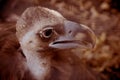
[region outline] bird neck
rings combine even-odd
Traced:
[[[56,74],[56,70],[59,72],[57,73],[62,73],[62,75],[57,75],[62,77],[67,76],[66,79],[64,80],[68,80],[67,78],[69,78],[71,74],[70,72],[72,69],[72,67],[70,65],[74,63],[74,62],[71,57],[74,57],[71,53],[70,49],[69,51],[64,50],[62,51],[51,51],[53,52],[47,51],[37,51],[39,52],[28,50],[24,50],[23,48],[23,51],[26,57],[27,63],[26,63],[28,67],[29,70],[33,76],[36,80],[45,80],[47,78],[51,78],[52,80],[53,76],[54,75]]]
[[[35,51],[27,50],[23,50],[25,57],[26,55],[26,60],[27,60],[26,64],[29,70],[33,76],[36,80],[44,80],[44,79],[49,72],[50,68],[50,57],[43,57],[39,54],[43,54]]]

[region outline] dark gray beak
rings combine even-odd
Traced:
[[[60,36],[58,39],[53,42],[49,44],[49,47],[60,49],[64,49],[75,48],[79,47],[82,48],[90,48],[90,49],[94,47],[96,42],[96,38],[95,35],[91,29],[84,25],[80,24],[70,21],[65,21],[64,24],[65,35]]]

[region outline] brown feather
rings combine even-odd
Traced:
[[[23,57],[19,51],[18,50],[20,46],[15,35],[15,27],[12,27],[13,26],[16,26],[12,24],[13,25],[10,27],[12,28],[6,28],[6,30],[2,31],[1,30],[0,39],[0,44],[1,42],[0,47],[0,80],[20,80],[23,76],[24,70],[25,68],[23,63],[25,59]],[[5,27],[7,24],[4,25],[4,26]]]

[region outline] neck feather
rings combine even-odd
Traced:
[[[49,73],[50,67],[50,58],[48,57],[44,57],[44,58],[39,55],[40,54],[42,54],[37,52],[32,52],[28,50],[23,50],[24,53],[26,57],[28,69],[29,69],[31,73],[36,79],[37,80],[44,80],[44,79],[47,75]]]

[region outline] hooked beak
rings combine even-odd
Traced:
[[[96,41],[96,37],[92,30],[86,26],[81,24],[76,23],[71,21],[65,21],[64,23],[64,27],[65,35],[60,36],[58,39],[53,42],[49,44],[49,47],[53,48],[62,49],[66,49],[75,48],[80,47],[78,48],[87,49],[85,48],[89,49],[94,48]]]

